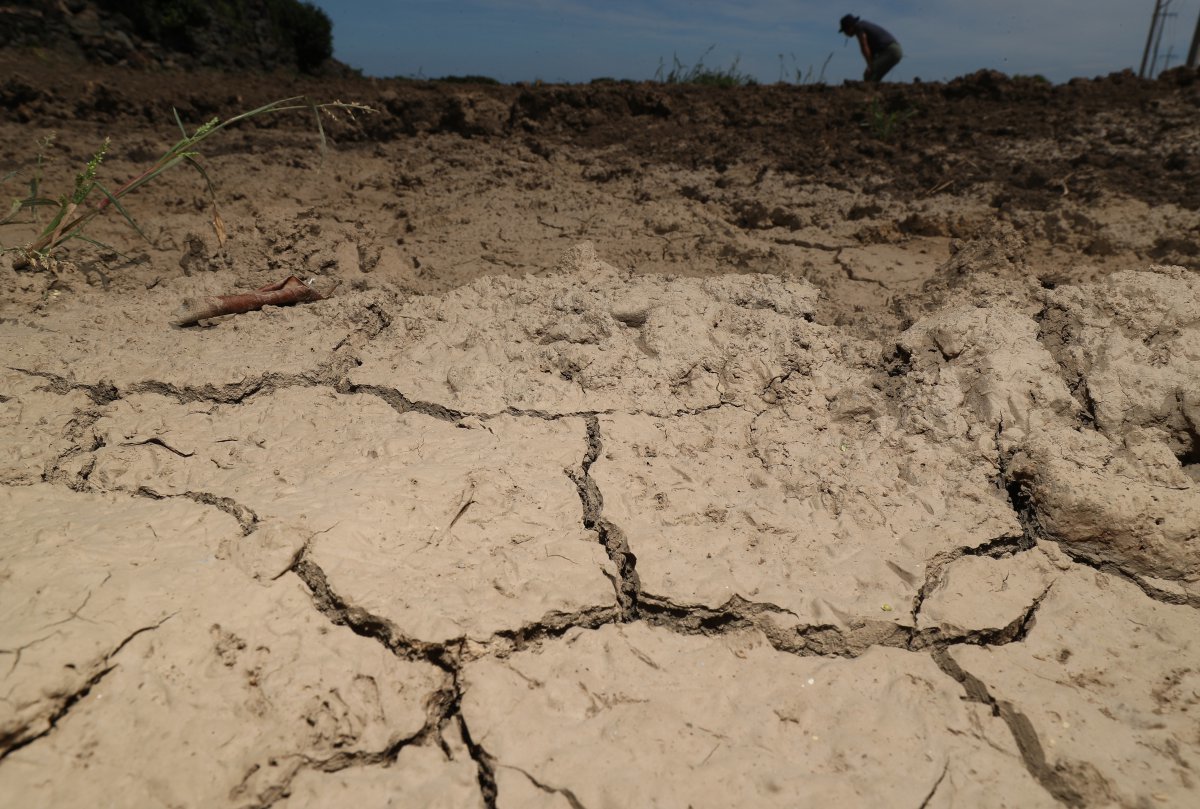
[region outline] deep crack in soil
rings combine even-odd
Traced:
[[[174,615],[168,615],[156,623],[138,628],[126,636],[109,652],[104,655],[95,674],[80,686],[69,693],[58,697],[59,705],[47,720],[47,726],[38,733],[20,738],[29,728],[20,728],[12,734],[0,738],[0,762],[19,750],[50,734],[64,717],[68,715],[73,707],[87,696],[109,674],[116,668],[118,664],[110,662],[134,639],[144,633],[156,630]]]
[[[331,590],[323,570],[302,554],[291,569],[304,582],[312,595],[314,606],[335,624],[345,626],[362,636],[376,640],[401,659],[426,661],[440,668],[449,679],[449,685],[436,693],[425,729],[412,742],[424,741],[436,734],[439,740],[442,731],[450,722],[456,722],[478,771],[478,778],[485,805],[490,809],[495,809],[496,788],[493,763],[488,753],[474,741],[461,711],[462,693],[463,639],[441,644],[420,642],[402,636],[390,622],[347,603]],[[400,751],[398,746],[389,753],[393,759]],[[445,742],[439,742],[445,750]]]
[[[994,716],[1001,718],[1009,728],[1020,752],[1026,768],[1035,779],[1058,801],[1072,807],[1081,807],[1087,805],[1085,794],[1076,778],[1075,770],[1082,766],[1059,763],[1055,768],[1047,763],[1043,746],[1032,724],[1026,716],[1009,702],[993,698],[983,682],[961,668],[945,649],[933,651],[933,658],[942,671],[962,685],[968,699],[990,707]]]
[[[613,583],[621,613],[622,621],[636,620],[639,616],[640,581],[636,569],[637,559],[630,549],[623,531],[603,517],[603,496],[590,473],[591,468],[602,452],[603,446],[598,416],[590,415],[587,419],[588,448],[578,473],[568,469],[567,473],[576,485],[583,510],[583,522],[585,529],[596,532],[601,543],[617,571],[617,576]]]

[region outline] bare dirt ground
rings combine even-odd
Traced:
[[[185,167],[127,200],[148,242],[110,215],[88,233],[113,250],[77,243],[46,268],[0,258],[0,804],[7,806],[265,806],[562,807],[650,806],[1189,807],[1200,801],[1200,80],[1184,70],[1147,83],[1126,74],[1061,86],[982,73],[940,85],[704,89],[643,84],[503,86],[143,72],[10,55],[0,66],[0,172],[26,184],[47,134],[45,188],[62,192],[106,135],[113,143],[100,175],[119,185],[179,137],[170,107],[190,126],[295,93],[369,104],[379,112],[325,124],[332,143],[322,158],[310,115],[258,119],[209,141],[203,152],[229,238],[218,243],[205,184]],[[328,300],[171,327],[185,299],[254,289],[292,275],[336,291]],[[30,240],[28,223],[0,232],[5,247]]]

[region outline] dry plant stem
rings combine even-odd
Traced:
[[[186,313],[171,324],[181,328],[194,325],[202,320],[230,314],[238,314],[258,310],[267,305],[281,306],[321,300],[326,297],[295,276],[290,276],[283,281],[263,287],[253,292],[229,295],[205,297],[194,301],[185,301]]]

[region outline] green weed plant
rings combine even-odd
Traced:
[[[821,65],[819,72],[814,76],[815,66],[811,64],[805,69],[801,68],[794,53],[790,54],[790,65],[785,62],[784,54],[778,54],[780,66],[779,83],[790,83],[800,85],[826,85],[825,75],[826,70],[834,55],[831,51]]]
[[[71,191],[54,198],[45,195],[42,188],[42,171],[46,161],[45,154],[53,143],[53,135],[40,141],[37,159],[25,196],[12,198],[7,210],[0,215],[0,225],[20,224],[21,212],[29,211],[33,223],[39,224],[39,209],[49,209],[53,214],[34,239],[23,246],[3,248],[3,252],[17,252],[24,262],[42,266],[69,241],[78,240],[115,252],[112,248],[87,236],[84,229],[97,217],[113,209],[144,239],[149,240],[123,204],[124,198],[180,164],[187,164],[197,171],[204,180],[213,204],[213,223],[220,240],[224,242],[224,226],[217,211],[215,189],[196,149],[203,141],[230,126],[265,114],[307,109],[312,111],[323,154],[328,144],[320,115],[341,111],[349,113],[372,111],[369,107],[355,103],[334,102],[318,104],[301,95],[275,101],[231,117],[223,121],[215,117],[188,134],[177,111],[172,110],[182,137],[148,168],[121,185],[111,188],[99,179],[99,170],[111,144],[108,137],[76,177]],[[0,177],[0,185],[17,177],[17,170]]]
[[[755,77],[739,70],[740,57],[735,59],[729,68],[710,68],[703,63],[716,46],[711,44],[690,68],[680,61],[677,55],[672,55],[673,64],[670,70],[666,69],[665,62],[661,59],[655,75],[655,81],[664,84],[682,84],[721,87],[729,87],[750,86],[758,83]]]
[[[911,107],[901,110],[885,110],[879,98],[875,98],[869,103],[865,117],[865,125],[874,137],[885,142],[890,141],[897,133],[901,125],[910,118],[917,114],[917,110]]]

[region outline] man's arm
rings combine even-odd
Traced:
[[[870,67],[872,60],[872,53],[871,53],[866,33],[860,30],[857,34],[857,36],[862,54],[868,67]]]

